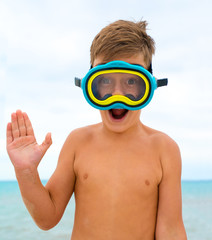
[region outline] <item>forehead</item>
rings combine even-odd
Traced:
[[[124,61],[131,64],[135,64],[143,66],[145,68],[147,68],[147,64],[145,63],[144,58],[142,54],[139,54],[134,56],[128,57],[120,57],[119,59],[119,57],[109,60],[111,61],[120,60],[120,61]],[[93,68],[94,67],[100,64],[104,64],[110,61],[106,61],[105,61],[104,57],[100,56],[98,57],[94,60]]]

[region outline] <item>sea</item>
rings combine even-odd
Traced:
[[[40,230],[33,221],[26,209],[22,201],[17,181],[0,181],[0,240],[70,240],[74,219],[75,203],[73,198],[70,200],[63,217],[57,226],[50,230],[46,231]],[[212,180],[210,181],[182,181],[182,191],[183,213],[183,219],[187,234],[188,240],[212,240]],[[47,183],[43,180],[43,184]]]

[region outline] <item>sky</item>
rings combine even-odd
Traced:
[[[157,78],[168,77],[169,81],[168,86],[155,91],[153,99],[149,105],[141,111],[141,121],[146,125],[164,132],[176,141],[181,150],[182,162],[182,179],[189,180],[212,179],[212,66],[211,62],[212,56],[212,18],[211,13],[212,1],[208,0],[197,1],[189,0],[151,0],[147,1],[137,0],[110,0],[106,1],[90,0],[39,0],[35,1],[23,0],[0,0],[0,180],[15,179],[14,170],[6,151],[6,126],[10,119],[11,113],[18,109],[27,112],[31,120],[38,143],[42,143],[47,132],[52,132],[53,143],[39,165],[39,174],[42,179],[48,179],[55,169],[61,148],[69,133],[74,129],[101,121],[99,111],[94,109],[85,101],[81,89],[74,86],[74,76],[83,77],[89,69],[90,61],[90,46],[94,37],[103,27],[116,20],[120,19],[138,21],[142,19],[148,21],[148,34],[152,36],[156,43],[156,53],[153,59],[153,73]]]

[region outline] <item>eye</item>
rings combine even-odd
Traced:
[[[110,79],[106,78],[102,78],[101,81],[102,84],[110,84],[111,80],[110,82]]]
[[[132,85],[136,84],[136,80],[134,79],[128,79],[127,83],[128,85]]]

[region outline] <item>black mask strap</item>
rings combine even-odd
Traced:
[[[161,79],[157,79],[157,87],[166,86],[168,85],[168,78],[165,78]]]
[[[81,87],[81,81],[82,79],[75,77],[75,86]]]
[[[152,75],[153,73],[152,66],[152,62],[151,62],[148,69],[147,69]]]

